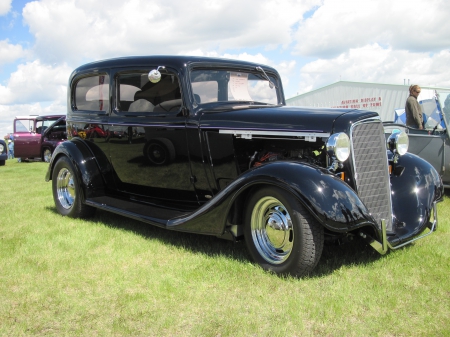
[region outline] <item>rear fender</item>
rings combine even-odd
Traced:
[[[83,140],[74,137],[72,140],[64,142],[57,146],[52,156],[45,179],[47,181],[52,180],[53,167],[61,156],[65,156],[69,158],[75,168],[81,187],[84,192],[85,199],[94,197],[104,195],[105,183],[104,178],[109,176],[101,174],[104,170],[106,172],[110,171],[110,166],[107,160],[103,164],[103,170],[99,164],[98,159],[105,156],[96,157],[100,154],[93,155],[92,146]]]

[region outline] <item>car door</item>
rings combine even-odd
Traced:
[[[132,194],[137,198],[149,198],[158,202],[177,203],[187,208],[199,206],[192,180],[186,133],[186,119],[181,112],[183,104],[182,100],[179,80],[175,72],[165,69],[159,82],[153,83],[148,80],[149,69],[118,69],[114,76],[114,107],[108,122],[109,133],[108,137],[109,155],[115,174],[116,184],[119,190]]]
[[[39,157],[40,155],[41,135],[36,132],[35,118],[23,118],[19,119],[15,119],[14,124],[14,133],[15,157],[22,158],[28,158]]]

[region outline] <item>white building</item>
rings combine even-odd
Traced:
[[[395,118],[395,109],[403,109],[406,101],[409,95],[409,85],[401,85],[340,81],[324,87],[291,98],[286,100],[287,105],[294,106],[342,108],[358,109],[374,111],[378,112],[383,121],[393,121]],[[418,98],[419,101],[423,100],[430,99],[434,96],[435,91],[450,91],[448,88],[438,88],[421,86],[421,93]]]

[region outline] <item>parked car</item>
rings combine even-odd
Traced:
[[[0,139],[0,166],[4,166],[7,159],[8,159],[7,146],[6,142],[2,139]]]
[[[303,275],[313,270],[320,258],[325,240],[334,241],[361,238],[382,254],[405,245],[434,231],[437,224],[437,203],[443,199],[443,185],[438,173],[428,162],[407,152],[408,137],[405,133],[396,133],[390,137],[387,149],[382,122],[376,112],[347,109],[317,109],[286,106],[280,76],[274,68],[249,62],[212,58],[173,56],[151,56],[111,59],[88,64],[75,69],[69,79],[67,122],[68,140],[55,149],[45,179],[51,182],[57,212],[72,217],[89,217],[98,208],[171,230],[211,235],[232,240],[244,239],[252,258],[263,268],[279,274]],[[89,131],[93,126],[105,131],[103,136]],[[122,138],[110,136],[118,131]]]
[[[448,127],[450,122],[450,91],[439,90],[435,92],[435,98],[426,100],[421,102],[425,124],[425,128],[421,130],[405,126],[405,119],[398,118],[393,122],[385,122],[385,129],[386,137],[389,137],[392,132],[406,132],[409,137],[409,152],[417,155],[429,162],[437,171],[441,176],[445,187],[450,188],[450,140],[448,131]]]
[[[65,115],[32,116],[17,116],[14,120],[15,157],[20,158],[29,158],[27,159],[39,158],[48,163],[56,146],[67,139]]]

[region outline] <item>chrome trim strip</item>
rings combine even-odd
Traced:
[[[232,134],[235,136],[239,136],[243,138],[250,138],[253,136],[271,136],[304,137],[305,140],[314,141],[317,139],[315,138],[329,137],[330,133],[305,132],[301,132],[279,131],[268,131],[246,130],[232,130],[220,129],[218,133],[227,134]]]

